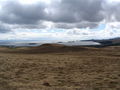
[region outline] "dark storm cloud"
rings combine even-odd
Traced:
[[[93,22],[98,22],[104,19],[103,15],[102,14],[102,1],[104,0],[62,0],[61,3],[58,3],[60,4],[55,7],[55,11],[57,12],[53,12],[51,15],[52,20],[56,22],[60,22],[73,23],[84,21]]]
[[[0,16],[0,19],[5,22],[7,23],[20,24],[34,24],[38,22],[38,21],[43,19],[45,15],[45,12],[44,11],[45,5],[41,3],[37,4],[25,5],[18,3],[20,2],[14,1],[7,1],[2,7],[3,10]]]
[[[52,4],[48,5],[44,3],[40,2],[33,4],[22,4],[20,3],[16,0],[8,0],[4,3],[0,4],[2,7],[2,9],[0,11],[0,21],[5,23],[13,25],[17,24],[17,27],[32,29],[35,28],[43,28],[47,27],[43,25],[44,20],[45,21],[48,21],[54,23],[56,29],[57,28],[62,28],[66,29],[75,28],[85,28],[87,27],[92,28],[97,27],[101,21],[103,20],[107,21],[111,21],[114,17],[116,20],[116,21],[120,21],[120,3],[116,4],[112,4],[105,2],[110,0],[59,0],[51,0],[52,2]]]
[[[45,4],[41,3],[34,4],[28,5],[23,5],[16,1],[7,1],[5,5],[3,5],[3,15],[1,17],[2,20],[6,22],[13,23],[25,23],[29,24],[30,23],[34,23],[40,20],[48,20],[56,22],[69,22],[67,23],[73,22],[77,22],[86,21],[95,22],[100,21],[104,18],[103,17],[101,13],[102,9],[101,4],[102,6],[102,0],[62,0],[61,2],[57,3],[53,3],[53,7],[52,5],[50,9]],[[46,9],[44,8],[48,8],[48,11],[51,13],[46,14],[44,10]],[[51,8],[55,10],[52,12],[51,12]]]

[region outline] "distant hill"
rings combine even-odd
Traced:
[[[77,46],[68,46],[61,44],[51,43],[49,44],[45,43],[47,44],[43,44],[39,46],[33,47],[23,47],[9,48],[5,47],[7,48],[2,49],[2,46],[0,50],[0,51],[6,53],[4,52],[9,53],[21,53],[30,54],[45,53],[56,53],[63,52],[61,53],[66,52],[72,52],[87,51],[95,50],[97,49],[93,47],[89,47]]]
[[[13,53],[18,54],[16,53],[20,54],[18,53],[27,54],[37,54],[42,53],[40,54],[47,53],[60,53],[75,52],[87,52],[85,51],[89,52],[93,51],[110,50],[108,51],[115,49],[115,50],[119,50],[119,46],[111,46],[114,44],[113,43],[115,43],[118,42],[118,40],[116,41],[111,40],[114,42],[112,43],[112,44],[110,43],[106,43],[99,46],[98,45],[96,46],[68,46],[61,44],[53,43],[49,43],[43,44],[39,46],[33,47],[20,47],[12,48],[4,47],[0,47],[0,52],[5,53]],[[103,44],[103,41],[105,42],[105,40],[98,40],[98,42],[102,42]],[[105,49],[104,47],[105,45]],[[117,45],[115,44],[114,45]],[[110,47],[107,47],[108,46]]]
[[[51,43],[46,43],[39,46],[40,47],[64,47],[66,45],[54,43],[49,44]]]
[[[101,44],[101,46],[120,46],[120,38],[112,38],[114,39],[110,39],[98,40],[91,40],[97,42]]]

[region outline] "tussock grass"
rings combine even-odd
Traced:
[[[119,90],[120,88],[120,51],[119,53],[120,47],[112,47],[100,48],[84,47],[81,49],[77,50],[73,50],[73,48],[68,51],[67,52],[65,51],[69,49],[67,48],[64,52],[64,50],[60,52],[55,52],[56,49],[51,52],[47,52],[43,53],[42,52],[28,53],[22,53],[23,48],[21,49],[16,49],[16,51],[5,48],[4,49],[0,49],[0,90],[55,90],[84,90]],[[31,51],[31,48],[27,48],[28,51]],[[36,49],[36,48],[33,50],[40,50],[40,48]]]

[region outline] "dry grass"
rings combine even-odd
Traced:
[[[86,48],[88,47],[82,48],[78,48],[74,50],[69,47],[70,50],[66,49],[65,51],[57,52],[56,54],[55,50],[61,50],[57,48],[55,48],[53,53],[51,49],[51,51],[47,53],[47,49],[45,53],[39,52],[29,53],[31,50],[28,49],[24,51],[24,48],[20,49],[16,49],[10,50],[6,48],[0,48],[0,90],[120,90],[120,47],[114,47],[98,48],[100,49],[94,48]],[[22,50],[26,53],[22,53],[21,51]],[[31,49],[33,50],[37,50],[36,47],[35,49]],[[40,47],[38,50],[40,51]]]

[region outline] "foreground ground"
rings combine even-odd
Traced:
[[[11,52],[6,48],[0,48],[0,90],[120,90],[120,47],[114,47],[98,48],[94,48],[88,47],[90,48],[87,48],[75,51],[74,50],[68,51],[55,52],[33,53],[19,53],[19,49],[16,53],[12,53],[12,51],[16,51],[16,49],[11,50]],[[24,49],[25,48],[21,48],[20,51]]]

